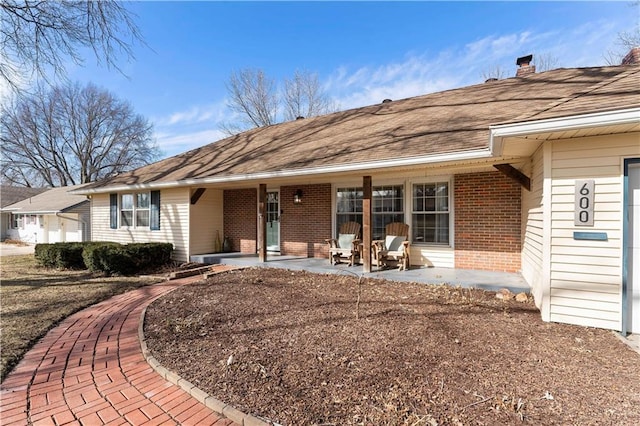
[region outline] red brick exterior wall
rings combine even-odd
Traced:
[[[516,272],[521,269],[521,188],[518,183],[496,171],[480,173],[455,175],[454,180],[455,226],[455,268],[461,268]]]
[[[240,189],[238,190],[225,190],[223,195],[224,209],[224,235],[230,238],[232,242],[232,250],[244,253],[257,253],[257,189]]]
[[[331,237],[332,212],[331,205],[331,184],[284,186],[280,188],[280,206],[283,213],[281,217],[281,254],[314,257],[328,257],[327,245],[324,240]],[[299,189],[303,191],[302,204],[293,204],[294,193]]]

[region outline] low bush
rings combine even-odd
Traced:
[[[85,267],[93,272],[104,272],[104,266],[102,266],[101,261],[105,256],[105,247],[112,246],[120,246],[120,243],[108,242],[90,242],[85,244],[85,246],[82,255]]]
[[[78,269],[86,268],[93,272],[101,272],[111,275],[130,275],[145,269],[164,265],[170,262],[173,245],[169,243],[134,243],[123,245],[111,242],[86,242],[82,243],[68,243],[38,244],[35,248],[35,257],[40,264],[46,267],[65,269]]]
[[[85,267],[82,254],[85,243],[73,242],[62,242],[64,243],[44,244],[37,244],[34,253],[36,260],[42,265],[47,267],[63,269],[84,269]]]

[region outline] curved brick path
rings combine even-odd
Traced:
[[[143,309],[159,296],[179,286],[196,281],[200,277],[182,279],[145,287],[112,298],[83,310],[69,317],[51,331],[29,351],[0,387],[0,421],[2,425],[178,425],[234,425],[232,421],[215,412],[192,397],[180,387],[165,380],[147,363],[141,350],[138,329]]]

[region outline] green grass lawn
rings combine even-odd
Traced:
[[[0,325],[1,335],[0,372],[2,381],[29,349],[53,327],[66,317],[86,307],[119,294],[150,284],[155,281],[133,277],[104,277],[95,275],[87,271],[74,271],[49,269],[38,266],[33,255],[0,257]]]

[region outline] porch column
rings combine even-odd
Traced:
[[[258,199],[259,203],[258,220],[258,246],[259,262],[266,262],[267,258],[266,226],[266,210],[267,192],[267,188],[266,184],[260,184],[259,187]]]
[[[372,238],[372,181],[371,176],[363,176],[363,229],[362,233],[363,243],[363,251],[362,255],[363,269],[364,273],[371,273],[371,260]]]

